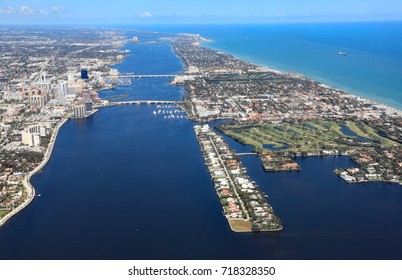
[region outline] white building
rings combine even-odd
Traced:
[[[21,133],[22,139],[22,143],[29,146],[34,147],[39,146],[41,143],[41,137],[44,137],[48,135],[50,131],[51,127],[51,123],[38,123],[40,124],[31,125],[25,128]]]
[[[31,133],[28,131],[24,130],[21,134],[22,138],[22,143],[31,147],[35,147],[40,146],[41,142],[40,133]]]
[[[73,114],[74,118],[85,118],[86,116],[86,109],[85,105],[76,105],[78,106],[74,106],[73,110]]]

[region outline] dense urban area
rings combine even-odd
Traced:
[[[104,77],[110,76],[113,71],[109,66],[119,62],[128,54],[120,48],[128,41],[121,31],[102,29],[63,28],[10,28],[2,27],[0,31],[0,214],[0,225],[30,202],[36,194],[29,182],[30,176],[42,168],[50,156],[58,129],[68,118],[81,118],[89,116],[96,111],[95,107],[102,102],[99,98],[97,90],[113,86],[106,83]]]

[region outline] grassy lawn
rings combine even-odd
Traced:
[[[250,232],[252,228],[252,224],[250,221],[238,220],[229,219],[228,221],[231,228],[234,232]]]
[[[346,125],[348,126],[350,130],[357,134],[359,136],[363,137],[380,142],[382,145],[389,146],[396,146],[394,145],[400,146],[400,144],[390,139],[382,137],[376,133],[376,131],[365,123],[361,122],[357,123],[350,121],[348,121]]]
[[[256,151],[270,150],[262,147],[265,145],[271,145],[275,149],[287,149],[290,151],[296,151],[301,152],[305,151],[329,149],[341,149],[350,148],[343,142],[339,140],[342,138],[354,138],[356,137],[344,135],[341,130],[342,125],[332,121],[325,122],[311,122],[303,124],[288,124],[274,125],[270,124],[246,125],[227,125],[221,127],[222,132],[243,144],[253,146]],[[397,144],[394,141],[380,136],[369,126],[362,122],[357,122],[349,121],[345,124],[357,135],[366,138],[386,146],[393,146]]]
[[[0,210],[0,218],[4,217],[6,214],[10,212],[11,211],[4,210]]]

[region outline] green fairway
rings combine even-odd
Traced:
[[[371,128],[366,123],[349,121],[339,124],[333,121],[326,121],[324,122],[310,122],[299,124],[282,124],[278,125],[268,124],[246,125],[225,125],[217,127],[219,130],[243,144],[253,146],[256,151],[285,150],[292,152],[302,152],[338,149],[336,150],[348,149],[352,147],[365,147],[378,145],[387,146],[399,145],[391,140],[380,136]],[[343,126],[348,127],[353,135],[345,135],[342,131]],[[366,138],[369,141],[364,145],[358,140],[358,136]]]

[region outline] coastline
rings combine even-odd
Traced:
[[[370,99],[363,96],[333,87],[323,83],[300,74],[294,73],[290,73],[274,70],[269,67],[264,66],[249,61],[249,60],[240,58],[237,56],[224,51],[219,50],[219,48],[214,48],[204,44],[198,44],[199,48],[203,48],[207,53],[209,48],[211,53],[215,53],[223,55],[226,55],[226,59],[230,61],[239,61],[240,66],[242,62],[244,62],[252,66],[254,68],[249,68],[245,67],[241,70],[247,69],[245,70],[251,72],[269,72],[277,74],[284,79],[295,79],[301,82],[303,81],[314,84],[315,87],[319,87],[324,88],[329,96],[336,95],[340,100],[344,99],[351,100],[350,102],[354,102],[358,104],[364,104],[364,106],[368,106],[374,110],[381,110],[383,115],[378,117],[379,119],[385,116],[393,119],[402,117],[402,110],[398,109],[396,106],[394,107],[381,102]],[[400,186],[402,184],[394,179],[399,177],[398,176],[399,171],[395,168],[390,168],[385,172],[383,166],[381,170],[377,169],[363,176],[370,178],[374,177],[379,179],[366,181],[378,181],[390,183],[399,183]],[[180,45],[174,49],[179,52],[178,56],[185,60],[186,70],[187,73],[192,67],[200,67],[209,70],[214,74],[214,71],[218,72],[221,70],[213,67],[209,68],[200,63],[197,59],[193,60],[191,58],[188,54],[189,51],[184,48],[180,49]],[[205,117],[203,118],[198,115],[194,114],[192,109],[194,104],[191,98],[187,102],[191,105],[182,104],[185,110],[192,120],[199,122],[209,121],[210,119]],[[377,139],[378,137],[382,138],[376,134],[376,130],[369,128],[374,134],[377,140],[381,142],[384,147],[398,147],[398,142],[400,143],[400,141],[395,142],[392,145],[388,143],[384,143]],[[375,158],[374,163],[370,163],[374,166],[375,162],[378,166],[378,161],[381,157],[381,154],[372,149],[373,150],[367,151],[368,154],[372,154],[373,158]],[[216,112],[215,115],[210,114],[212,119],[216,118],[217,120],[221,117],[219,109],[217,114]],[[395,140],[396,134],[391,134],[391,138],[384,136],[389,140]],[[256,142],[251,140],[244,142],[240,142],[244,145]],[[196,89],[197,85],[198,84],[194,83],[189,85]],[[224,67],[225,65],[223,62],[216,67]],[[360,168],[364,169],[366,166],[359,164]],[[225,134],[233,139],[235,138],[231,135],[224,133]],[[394,166],[389,162],[385,160],[389,166]],[[274,169],[273,171],[282,171],[282,169]],[[233,74],[237,70],[234,66]],[[264,167],[264,171],[270,171],[272,170],[266,170],[265,165]],[[344,148],[351,148],[348,145]],[[395,178],[390,180],[385,178]],[[204,58],[206,62],[209,60]],[[219,92],[218,88],[215,92]],[[312,156],[316,156],[315,152]],[[376,140],[373,137],[372,141]],[[295,169],[300,171],[300,168]],[[345,112],[351,112],[347,111],[345,108]],[[369,137],[371,140],[371,136],[366,136]],[[350,183],[356,183],[354,182],[347,182]],[[211,54],[210,57],[214,57]],[[262,143],[261,146],[262,147],[264,143]],[[296,151],[300,153],[300,150]],[[264,161],[262,161],[263,165],[264,165]],[[288,168],[283,170],[289,170]],[[196,46],[194,49],[197,50]],[[356,116],[358,119],[359,115]],[[216,78],[216,80],[220,80]],[[204,107],[204,111],[206,110]],[[356,127],[356,129],[360,129]]]
[[[224,53],[234,57],[240,60],[247,62],[256,66],[268,72],[271,72],[276,74],[293,76],[312,81],[318,83],[322,87],[342,92],[369,102],[376,105],[376,106],[380,106],[387,109],[388,111],[392,111],[402,117],[402,108],[399,109],[395,106],[384,103],[382,101],[378,101],[374,100],[372,96],[366,97],[360,94],[353,91],[343,89],[336,86],[332,86],[322,82],[320,82],[318,77],[309,77],[304,74],[296,72],[288,71],[281,69],[275,69],[268,65],[263,64],[257,61],[251,61],[248,59],[244,58],[240,55],[234,54],[225,49],[222,49],[218,47],[210,46],[209,43],[216,42],[212,40],[208,41],[201,41],[199,46],[203,47],[208,48],[215,51]]]
[[[59,130],[69,119],[68,113],[56,126],[51,137],[49,144],[44,153],[44,157],[41,163],[26,176],[22,182],[24,186],[24,189],[27,193],[27,197],[25,201],[6,215],[0,220],[0,227],[4,225],[8,220],[17,214],[24,209],[34,200],[36,192],[35,189],[30,182],[31,177],[41,170],[47,163],[51,157],[53,151],[54,145],[56,141]]]

